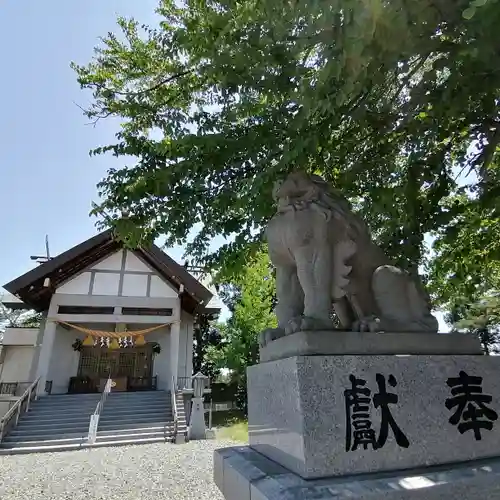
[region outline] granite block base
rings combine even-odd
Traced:
[[[248,368],[249,441],[252,448],[303,478],[316,478],[407,469],[500,456],[500,356],[438,355],[392,356],[345,356],[298,356],[259,364]]]
[[[429,333],[388,333],[356,332],[332,330],[328,331],[302,331],[276,339],[260,349],[260,361],[264,362],[296,356],[319,355],[390,355],[394,354],[409,355],[423,354],[430,355],[447,354],[445,355],[482,354],[481,344],[476,337],[457,333],[445,333],[441,334]]]
[[[500,459],[475,461],[444,467],[430,467],[423,470],[414,469],[386,474],[371,474],[310,480],[306,480],[284,468],[248,447],[217,449],[214,455],[214,480],[226,500],[365,500],[457,500],[500,499]]]

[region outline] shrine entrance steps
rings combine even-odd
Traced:
[[[174,441],[174,425],[170,393],[165,391],[111,393],[106,402],[99,423],[96,442],[92,445],[88,444],[88,432],[90,419],[100,398],[100,394],[56,395],[42,397],[33,403],[29,411],[20,418],[18,426],[13,429],[0,444],[0,454],[28,453],[71,450],[94,447],[112,446]],[[186,423],[183,404],[178,400],[178,435],[186,432]]]

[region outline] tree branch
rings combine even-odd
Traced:
[[[107,111],[109,112],[99,115],[96,116],[95,120],[91,121],[85,125],[92,125],[95,127],[99,120],[107,118],[113,114],[113,112],[111,111]],[[88,117],[90,117],[89,112],[73,100],[73,104],[74,104]]]
[[[430,52],[424,56],[406,76],[401,83],[397,89],[395,94],[392,98],[390,102],[391,106],[395,102],[404,88],[409,82],[414,75],[422,68],[427,61],[431,54]]]
[[[500,127],[498,124],[494,130],[494,131],[488,139],[488,143],[480,156],[481,164],[479,171],[483,183],[488,183],[488,168],[492,161],[495,153],[496,149],[500,142]]]
[[[149,88],[137,91],[117,91],[111,90],[101,84],[95,83],[90,83],[89,86],[97,88],[102,91],[107,91],[111,93],[116,95],[127,96],[136,96],[145,94],[151,92],[172,81],[176,79],[191,73],[194,71],[191,69],[177,73],[166,78]]]

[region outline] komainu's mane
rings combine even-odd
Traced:
[[[356,239],[359,237],[369,237],[369,230],[363,220],[354,213],[349,202],[340,192],[329,185],[325,180],[320,177],[315,175],[309,176],[311,182],[315,185],[318,196],[318,204],[324,209],[330,211],[337,221],[345,224],[345,227],[350,236]]]

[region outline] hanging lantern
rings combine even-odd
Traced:
[[[117,338],[113,338],[110,343],[109,346],[110,349],[119,349],[120,347],[119,343]]]
[[[94,345],[94,338],[90,335],[88,335],[84,340],[82,345],[84,346],[88,346],[93,347]]]
[[[135,346],[144,346],[146,342],[145,343],[144,335],[140,335],[135,338]]]

